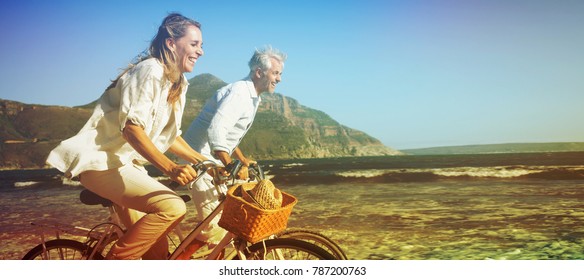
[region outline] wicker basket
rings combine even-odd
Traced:
[[[241,195],[243,191],[251,190],[257,183],[243,183],[245,184],[235,185],[228,190],[224,204],[224,209],[218,224],[223,228],[243,238],[251,243],[255,243],[273,234],[278,233],[286,229],[289,216],[290,216],[293,206],[297,203],[297,199],[292,195],[282,192],[282,207],[277,209],[262,209],[256,204],[251,203],[243,199]]]

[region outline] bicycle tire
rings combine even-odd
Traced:
[[[302,240],[307,241],[320,247],[326,250],[334,256],[338,260],[348,260],[346,254],[338,244],[328,237],[318,232],[300,229],[290,229],[292,230],[287,230],[278,235],[278,238],[283,238],[298,239]]]
[[[29,251],[21,260],[86,260],[88,254],[92,249],[91,247],[79,241],[67,239],[57,239],[48,241],[43,244],[39,244]],[[103,259],[103,255],[96,254],[93,259]]]
[[[333,260],[336,258],[324,249],[318,246],[302,240],[285,238],[280,238],[276,239],[271,239],[263,240],[248,247],[243,251],[247,260]],[[240,259],[236,255],[233,259]]]

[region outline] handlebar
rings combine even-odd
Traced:
[[[241,162],[238,160],[234,160],[224,167],[225,171],[225,174],[218,169],[223,168],[222,165],[209,160],[204,161],[199,163],[193,166],[197,172],[197,176],[193,182],[195,182],[202,178],[202,175],[206,173],[211,169],[213,174],[212,174],[214,178],[218,179],[220,181],[235,180],[237,174],[241,168]]]
[[[251,166],[247,167],[249,168],[250,176],[250,180],[255,180],[259,181],[265,179],[264,171],[263,170],[261,166],[255,162],[249,165]]]
[[[221,181],[227,181],[231,180],[234,182],[237,174],[240,170],[243,165],[240,160],[234,160],[226,166],[221,165],[209,160],[204,161],[191,166],[197,171],[197,177],[192,181],[195,182],[203,177],[202,175],[206,173],[210,170],[213,170],[213,176]],[[259,182],[261,180],[265,179],[264,172],[260,165],[254,162],[248,167],[249,177],[251,181],[255,180]],[[170,183],[169,187],[174,189],[180,185],[174,181]],[[219,168],[224,168],[226,172],[225,173],[219,172]]]

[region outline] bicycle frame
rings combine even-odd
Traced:
[[[172,260],[177,259],[180,254],[184,252],[184,251],[191,242],[195,240],[195,239],[209,223],[212,219],[218,215],[223,209],[223,201],[221,201],[219,205],[202,221],[183,239],[179,245],[169,257],[168,259]],[[211,253],[207,255],[206,259],[216,259],[224,248],[228,246],[232,242],[236,241],[238,239],[234,234],[229,233],[212,249]],[[238,253],[240,258],[244,258],[243,254]],[[234,244],[236,247],[236,252],[239,252],[238,246]]]
[[[191,244],[202,231],[214,218],[222,212],[225,198],[225,194],[217,183],[213,183],[218,195],[219,205],[206,217],[183,239],[179,245],[169,257],[168,259],[172,260],[177,259],[179,255],[185,251],[189,244]],[[205,259],[216,259],[223,250],[225,248],[232,242],[235,248],[235,252],[241,259],[245,259],[245,255],[241,252],[243,244],[247,244],[245,240],[240,239],[233,234],[228,232],[223,238],[211,251]],[[204,162],[200,172],[196,179],[192,182],[194,183],[201,179],[208,169]],[[241,166],[239,161],[234,161],[234,166],[231,167],[231,174],[235,174]],[[212,170],[216,173],[216,168]],[[205,161],[208,163],[213,163],[209,161]],[[218,175],[214,173],[214,177]],[[188,186],[191,188],[192,184]]]

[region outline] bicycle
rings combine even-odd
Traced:
[[[52,259],[104,259],[104,255],[124,231],[122,227],[112,202],[96,195],[85,189],[79,197],[83,204],[96,205],[100,204],[108,209],[110,213],[108,221],[99,224],[90,229],[81,227],[58,224],[49,225],[35,224],[45,228],[53,228],[56,232],[56,239],[45,241],[44,233],[41,233],[41,243],[29,251],[22,259],[28,260],[37,259],[47,260]],[[251,244],[244,239],[229,232],[218,245],[202,253],[198,252],[194,258],[207,259],[215,259],[223,253],[225,259],[304,259],[335,259],[335,256],[319,246],[304,240],[284,237],[270,238]],[[176,259],[208,224],[217,215],[222,212],[225,195],[215,183],[219,196],[220,204],[213,212],[202,221],[184,238],[180,237],[180,243],[167,259]],[[205,172],[209,171],[216,177],[222,177],[219,173],[220,166],[211,161],[206,161],[197,166],[198,174],[196,180],[200,179]],[[229,176],[220,179],[224,181],[232,179],[235,184],[234,176],[241,166],[240,162],[234,161],[233,165],[225,167]],[[80,234],[84,233],[86,237],[85,242],[69,239],[60,238],[60,233]]]

